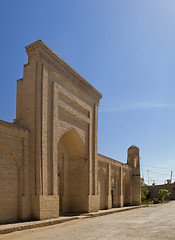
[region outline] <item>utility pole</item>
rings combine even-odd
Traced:
[[[171,184],[172,180],[172,175],[173,171],[171,171],[170,182]]]
[[[147,170],[148,174],[148,186],[149,184],[149,170]]]
[[[143,169],[141,170],[142,172],[142,178],[144,179]]]

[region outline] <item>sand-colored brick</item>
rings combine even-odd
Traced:
[[[16,120],[12,124],[0,121],[0,163],[2,175],[0,175],[1,189],[0,203],[1,207],[0,214],[0,222],[14,221],[32,219],[43,219],[59,217],[60,214],[98,211],[100,209],[109,209],[113,207],[121,207],[125,205],[140,205],[140,178],[139,149],[135,146],[131,146],[128,150],[128,163],[124,164],[104,156],[97,153],[98,106],[102,95],[80,75],[46,45],[40,40],[26,47],[26,51],[28,55],[28,62],[24,67],[24,71],[23,78],[17,81],[17,99]],[[8,203],[8,208],[6,208],[7,199],[10,199]]]

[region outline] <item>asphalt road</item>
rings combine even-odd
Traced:
[[[8,234],[4,234],[0,235],[0,240],[91,240],[98,239],[102,240],[107,239],[114,240],[127,240],[125,239],[134,240],[166,240],[168,239],[175,240],[175,201],[166,204],[154,205],[150,207],[137,209],[123,212],[116,213],[109,215],[91,218],[76,220],[57,225],[34,229],[21,231]]]

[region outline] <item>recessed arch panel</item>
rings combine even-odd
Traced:
[[[129,180],[129,176],[125,173],[124,177],[123,178],[123,205],[126,206],[131,205],[131,201],[130,203],[131,197],[131,184]]]
[[[99,209],[106,209],[107,207],[107,180],[106,173],[103,167],[101,165],[98,170],[98,188],[99,204]]]
[[[15,156],[8,147],[1,142],[0,143],[0,181],[1,185],[0,206],[0,223],[5,223],[17,221],[19,217],[19,184],[20,168],[21,168],[19,163]]]
[[[58,143],[58,167],[59,171],[58,176],[58,180],[59,184],[58,185],[58,189],[60,204],[60,211],[64,213],[69,212],[86,212],[88,209],[88,161],[87,152],[81,138],[75,129],[72,128],[61,137]]]

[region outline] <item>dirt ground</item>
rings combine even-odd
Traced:
[[[4,234],[0,235],[0,240],[67,240],[91,240],[98,239],[102,240],[107,239],[114,240],[127,240],[125,239],[134,240],[165,240],[170,239],[175,240],[175,201],[173,201],[165,204],[155,205],[145,208],[141,208],[133,210],[122,212],[116,213],[109,215],[91,218],[82,219],[57,225],[34,229],[21,231],[8,234]]]

